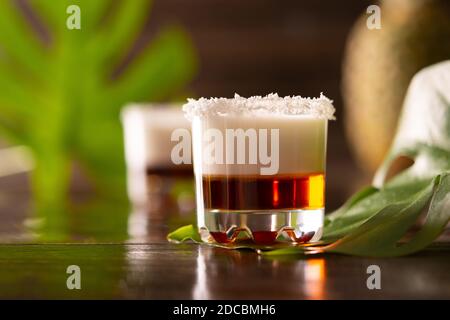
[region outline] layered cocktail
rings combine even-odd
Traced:
[[[231,99],[219,98],[191,100],[183,107],[192,124],[192,134],[198,225],[203,240],[224,243],[236,242],[242,239],[250,239],[259,244],[270,244],[276,241],[311,242],[321,238],[324,214],[325,169],[327,130],[328,120],[333,119],[334,111],[331,101],[322,95],[318,98],[285,97],[273,94],[263,97],[243,98],[237,95]]]

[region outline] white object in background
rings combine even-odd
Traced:
[[[171,141],[171,135],[174,130],[181,128],[190,130],[190,123],[185,117],[180,105],[166,104],[141,104],[133,103],[124,107],[121,117],[124,130],[125,144],[125,155],[127,166],[127,175],[128,195],[133,204],[144,205],[148,199],[147,172],[147,168],[169,169],[175,166],[171,159],[171,153],[173,145]]]
[[[34,167],[34,162],[29,148],[25,146],[15,146],[11,147],[0,149],[0,177],[31,171]]]
[[[414,76],[409,86],[404,102],[397,130],[391,149],[383,163],[376,173],[373,182],[374,187],[380,188],[384,185],[389,169],[396,158],[400,156],[407,156],[414,160],[414,163],[409,170],[413,171],[416,176],[420,176],[424,178],[431,178],[440,173],[443,169],[439,166],[435,167],[431,166],[426,154],[410,154],[412,150],[416,150],[417,146],[431,146],[441,149],[446,152],[450,151],[450,59],[422,69]]]

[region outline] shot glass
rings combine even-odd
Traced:
[[[328,120],[334,119],[334,108],[331,100],[322,95],[318,98],[284,97],[272,94],[264,97],[243,98],[237,95],[233,98],[190,99],[183,107],[188,119],[192,121],[192,140],[198,227],[203,241],[226,244],[243,240],[251,240],[258,244],[272,244],[277,241],[284,241],[301,243],[317,241],[321,238],[324,218],[324,204],[326,149]]]

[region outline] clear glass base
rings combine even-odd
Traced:
[[[258,211],[233,211],[205,210],[203,217],[199,217],[199,229],[201,237],[204,242],[213,242],[226,244],[250,240],[257,244],[262,244],[266,245],[275,243],[279,241],[302,243],[319,241],[322,235],[324,216],[324,208],[318,209],[281,210]]]

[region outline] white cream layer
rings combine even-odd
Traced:
[[[193,118],[192,127],[194,166],[195,173],[219,175],[260,175],[262,167],[269,167],[260,163],[252,164],[236,164],[207,164],[204,160],[204,149],[213,141],[205,138],[205,133],[210,129],[218,129],[225,138],[227,129],[256,129],[268,129],[268,136],[271,129],[279,129],[279,141],[278,174],[296,174],[324,172],[325,170],[327,127],[327,119],[301,115],[293,116],[279,115],[275,116],[269,115],[251,116],[211,116],[207,117],[197,116]],[[234,143],[234,153],[237,154],[237,143]],[[226,152],[225,142],[223,151]],[[247,153],[249,149],[246,143]]]

